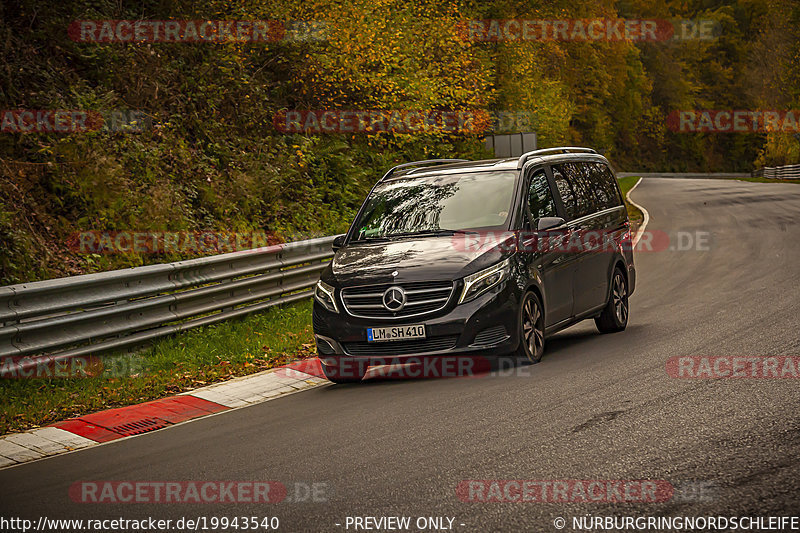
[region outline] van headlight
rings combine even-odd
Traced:
[[[331,312],[339,313],[334,296],[334,287],[331,286],[320,280],[318,281],[314,291],[314,297],[321,305]]]
[[[511,265],[511,257],[500,263],[471,275],[464,278],[464,288],[461,296],[459,300],[459,304],[472,300],[490,289],[496,286],[509,277]]]

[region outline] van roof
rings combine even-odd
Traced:
[[[520,157],[491,159],[474,161],[464,160],[430,160],[406,163],[393,168],[388,171],[381,181],[390,180],[412,176],[423,176],[433,174],[445,174],[459,172],[475,172],[495,170],[519,170],[529,161],[533,161],[542,163],[567,160],[578,160],[607,162],[606,158],[591,149],[576,147],[562,147],[534,151],[524,154]]]

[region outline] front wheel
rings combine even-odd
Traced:
[[[612,278],[611,291],[608,303],[599,316],[595,318],[595,322],[598,329],[601,333],[610,333],[622,331],[626,328],[628,320],[629,309],[627,281],[621,270],[617,267]]]
[[[360,382],[364,377],[367,371],[368,366],[364,361],[344,358],[329,358],[326,364],[322,364],[322,369],[325,376],[329,381],[339,384]]]
[[[532,363],[538,363],[541,359],[544,352],[545,339],[544,332],[544,316],[541,303],[537,295],[533,292],[526,292],[521,303],[519,317],[519,329],[520,334],[519,345],[517,352],[518,357],[526,359]]]

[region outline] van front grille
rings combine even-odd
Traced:
[[[400,284],[386,284],[344,288],[341,292],[342,301],[345,309],[350,315],[363,318],[384,319],[398,319],[432,313],[443,309],[448,303],[453,293],[454,283],[450,281],[442,282],[415,282]],[[393,311],[387,308],[383,302],[384,292],[393,287],[399,287],[405,292],[406,304],[398,311]]]

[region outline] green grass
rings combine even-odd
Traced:
[[[643,219],[643,215],[641,211],[627,201],[627,194],[641,178],[637,176],[630,176],[617,179],[623,195],[628,212],[629,220],[637,227]]]
[[[295,304],[271,309],[264,313],[189,331],[183,334],[162,340],[134,354],[113,354],[103,357],[104,367],[131,369],[126,377],[108,377],[0,380],[0,434],[19,431],[106,409],[139,403],[160,398],[237,376],[246,375],[315,355],[311,318],[312,303],[310,299]]]
[[[627,194],[639,180],[641,178],[637,176],[630,176],[628,177],[618,178],[618,182],[623,195],[623,196],[627,196]]]

